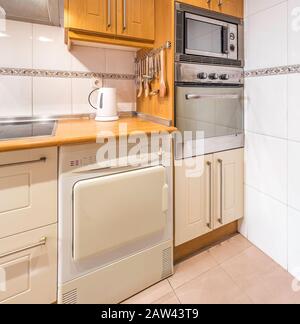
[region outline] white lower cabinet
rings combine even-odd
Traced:
[[[45,148],[39,149],[19,151],[0,153],[0,239],[26,231],[52,224],[57,222],[57,148]]]
[[[244,214],[244,192],[243,188],[244,180],[244,149],[238,149],[209,155],[183,160],[181,165],[175,166],[175,247],[199,237],[236,220],[243,218]]]
[[[6,238],[0,240],[0,303],[9,304],[49,304],[55,302],[57,293],[57,224],[49,226],[20,234]]]

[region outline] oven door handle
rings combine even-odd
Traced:
[[[212,99],[241,99],[243,98],[239,95],[231,94],[225,95],[212,95],[208,94],[204,95],[192,94],[186,94],[186,100],[195,100]]]

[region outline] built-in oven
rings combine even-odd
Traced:
[[[192,6],[176,3],[176,60],[179,62],[193,62],[213,64],[243,66],[243,21],[237,18],[201,9]]]
[[[239,68],[215,66],[180,63],[176,63],[176,126],[179,131],[176,137],[176,159],[180,159],[232,149],[244,147],[244,93],[243,70]]]

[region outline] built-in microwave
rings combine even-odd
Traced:
[[[237,18],[183,4],[177,3],[176,6],[176,62],[189,62],[228,65],[243,66],[243,21]]]

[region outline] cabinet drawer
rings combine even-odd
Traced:
[[[57,148],[49,148],[47,149],[29,150],[4,153],[0,153],[0,239],[12,235],[44,226],[57,222]]]
[[[57,273],[57,225],[55,224],[36,230],[13,236],[0,240],[0,303],[15,304],[49,304],[56,301]]]

